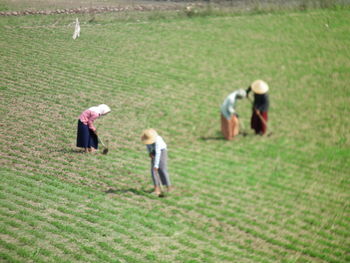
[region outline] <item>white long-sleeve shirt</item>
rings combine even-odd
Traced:
[[[155,168],[159,168],[160,157],[161,155],[161,150],[166,149],[167,149],[167,146],[162,137],[158,135],[156,138],[156,139],[155,143],[147,145],[147,149],[149,153],[155,154],[154,167]]]
[[[235,107],[237,99],[240,99],[246,96],[246,91],[243,89],[239,89],[228,95],[221,107],[221,112],[224,116],[226,119],[230,120],[232,115],[235,113]]]

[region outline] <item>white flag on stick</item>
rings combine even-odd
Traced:
[[[73,36],[74,41],[76,38],[80,36],[80,26],[78,18],[76,18],[75,26],[75,30]]]

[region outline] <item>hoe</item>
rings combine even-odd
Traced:
[[[101,143],[104,148],[102,152],[102,154],[106,155],[108,152],[109,151],[108,146],[106,146],[103,142],[99,136],[98,139],[100,143]]]

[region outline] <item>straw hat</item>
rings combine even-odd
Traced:
[[[141,137],[141,141],[145,144],[151,144],[155,143],[156,139],[156,138],[158,135],[156,131],[153,129],[152,128],[144,130]]]
[[[259,94],[265,94],[269,89],[269,88],[266,82],[265,82],[261,80],[257,80],[253,82],[251,86],[254,93]]]

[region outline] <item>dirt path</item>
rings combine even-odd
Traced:
[[[0,16],[12,16],[35,15],[41,15],[62,14],[79,14],[90,13],[94,14],[95,13],[114,12],[135,11],[143,11],[166,10],[183,10],[186,6],[190,5],[194,6],[194,4],[176,3],[160,3],[158,4],[144,4],[122,5],[116,6],[94,7],[88,7],[70,8],[51,10],[32,10],[30,9],[18,11],[1,11]],[[202,4],[197,3],[196,6],[201,6]]]

